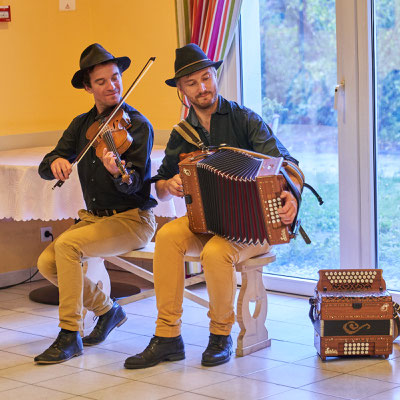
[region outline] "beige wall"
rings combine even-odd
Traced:
[[[0,24],[0,47],[1,51],[0,68],[0,136],[38,132],[63,130],[76,115],[88,110],[93,104],[91,96],[82,90],[74,89],[70,83],[73,74],[79,67],[79,57],[84,48],[94,42],[98,42],[116,56],[126,55],[132,59],[132,65],[124,74],[124,88],[128,88],[149,57],[156,56],[156,61],[127,101],[149,118],[156,130],[169,130],[179,120],[179,105],[175,91],[164,84],[164,80],[173,75],[173,66],[176,43],[175,8],[173,0],[153,0],[149,1],[137,0],[76,0],[76,11],[62,12],[58,10],[59,0],[7,0],[11,7],[12,22]]]
[[[9,0],[3,4],[11,5],[12,22],[0,24],[0,133],[2,148],[31,147],[35,145],[35,138],[39,138],[37,145],[52,144],[75,116],[90,109],[93,104],[92,96],[81,90],[74,89],[70,82],[73,75],[79,67],[79,57],[84,48],[97,41],[116,56],[130,56],[133,65],[123,75],[124,89],[128,88],[149,57],[156,56],[156,61],[127,101],[148,117],[159,134],[169,130],[179,119],[180,108],[175,91],[165,85],[164,80],[173,76],[173,65],[176,45],[175,6],[173,0],[76,0],[76,12],[62,12],[58,10],[59,0]],[[37,257],[48,243],[40,243],[40,226],[52,226],[55,237],[73,222],[61,221],[46,222],[40,221],[18,222],[2,219],[0,223],[0,251],[3,256],[0,265],[0,273],[33,267],[36,263]],[[50,134],[55,138],[44,143],[42,138]]]

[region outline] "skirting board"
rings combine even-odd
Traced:
[[[37,267],[32,267],[27,269],[2,273],[0,275],[0,287],[3,287],[18,284],[28,279],[37,271]],[[46,279],[39,273],[33,277],[31,281],[36,281]]]

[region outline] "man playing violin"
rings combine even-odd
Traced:
[[[121,176],[121,171],[116,162],[118,156],[105,147],[98,158],[95,148],[91,147],[78,164],[78,173],[87,209],[79,211],[80,221],[63,233],[43,251],[38,260],[38,269],[47,279],[59,288],[59,325],[61,330],[55,342],[33,361],[42,364],[59,363],[81,354],[84,346],[95,345],[105,340],[111,330],[125,322],[127,318],[125,311],[83,273],[82,260],[89,257],[103,257],[120,254],[145,246],[153,237],[156,226],[152,209],[157,203],[150,193],[150,157],[154,136],[153,129],[149,121],[133,107],[123,102],[121,108],[130,124],[125,133],[131,137],[131,144],[120,157],[124,168],[129,176],[129,182]],[[45,156],[39,167],[39,173],[42,179],[67,181],[72,171],[71,164],[89,141],[86,135],[93,123],[99,126],[102,121],[120,101],[123,89],[121,75],[130,65],[129,57],[115,57],[98,44],[92,44],[83,51],[80,60],[80,68],[74,75],[71,82],[74,88],[84,89],[93,96],[95,105],[90,111],[76,117],[64,132],[55,149]],[[100,318],[90,335],[81,339],[83,306]]]
[[[236,291],[235,265],[254,256],[268,252],[269,243],[250,245],[231,242],[221,237],[208,234],[197,234],[190,231],[188,217],[184,216],[166,224],[157,232],[153,267],[158,313],[155,335],[143,352],[128,358],[125,362],[125,367],[132,369],[150,367],[162,361],[176,361],[185,358],[184,344],[181,335],[181,321],[185,274],[184,267],[184,254],[199,255],[204,269],[210,305],[208,315],[210,319],[210,333],[208,346],[202,355],[201,363],[205,366],[213,366],[225,363],[231,358],[232,349],[231,329],[235,319],[234,310],[234,302]],[[213,62],[196,44],[189,44],[176,50],[175,69],[175,77],[166,81],[167,85],[177,88],[190,102],[191,106],[186,120],[206,146],[218,146],[224,143],[230,146],[258,152],[274,157],[280,157],[297,164],[295,160],[258,115],[252,111],[233,102],[228,101],[218,94],[217,76],[216,71],[223,61]],[[196,146],[188,142],[174,128],[165,151],[165,156],[156,176],[152,178],[156,183],[157,194],[160,200],[167,200],[173,196],[183,197],[183,189],[178,166],[181,154],[196,151]],[[297,212],[297,201],[291,193],[285,191],[280,195],[284,200],[284,206],[278,211],[283,224],[292,224]]]

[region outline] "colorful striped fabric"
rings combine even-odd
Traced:
[[[178,42],[179,48],[189,43],[194,43],[200,46],[210,59],[216,61],[224,58],[228,51],[232,42],[234,31],[236,27],[239,16],[242,0],[175,0],[176,6],[176,10]]]
[[[178,39],[178,46],[181,47],[189,43],[194,43],[200,46],[210,59],[214,61],[223,60],[230,48],[239,17],[242,0],[175,0],[176,6],[177,31]],[[219,76],[223,68],[220,68],[218,72]]]

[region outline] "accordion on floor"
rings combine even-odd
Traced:
[[[319,270],[319,278],[314,297],[310,299],[310,317],[314,327],[314,344],[322,360],[327,357],[344,356],[354,356],[381,355],[386,358],[392,353],[393,333],[393,304],[391,296],[386,290],[386,286],[381,269],[340,269],[338,270]]]
[[[288,189],[298,191],[284,169],[283,164],[288,165],[282,158],[267,158],[260,154],[233,148],[222,148],[216,151],[210,152],[196,151],[179,163],[180,174],[183,185],[190,229],[196,233],[212,233],[236,242],[252,244],[263,243],[267,240],[270,245],[276,244],[287,243],[294,237],[296,222],[290,227],[281,222],[277,209],[283,205],[280,196],[281,192]],[[292,167],[301,182],[304,178],[300,170],[294,164]]]

